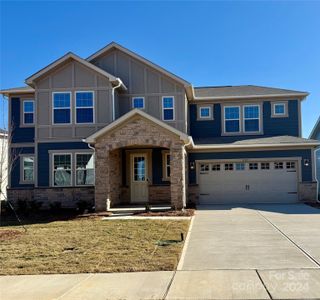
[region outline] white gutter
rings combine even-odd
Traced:
[[[288,97],[295,97],[302,98],[303,101],[309,94],[309,93],[298,94],[290,93],[286,94],[281,94],[261,95],[254,95],[234,96],[222,96],[202,97],[198,97],[194,96],[194,100],[196,101],[207,100],[228,100],[247,99],[267,99],[277,97],[287,98]]]
[[[123,84],[120,78],[117,78],[117,79],[119,83],[118,85],[113,87],[112,90],[112,121],[116,120],[115,119],[115,96],[114,98],[115,93],[115,89],[116,89],[122,86]]]
[[[198,150],[205,149],[230,149],[251,148],[265,148],[286,147],[306,147],[310,146],[311,147],[315,147],[320,145],[320,142],[316,143],[288,143],[268,144],[253,144],[243,145],[245,144],[239,145],[224,145],[226,144],[219,145],[215,144],[199,145],[193,145],[192,149]]]

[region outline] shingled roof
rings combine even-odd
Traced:
[[[257,97],[266,96],[273,96],[273,97],[277,96],[281,97],[282,96],[296,96],[302,98],[309,96],[307,92],[298,91],[285,89],[259,86],[251,85],[242,85],[240,86],[222,86],[200,87],[194,87],[194,92],[195,98],[231,98],[235,97],[237,98],[241,97],[245,98],[259,96]]]

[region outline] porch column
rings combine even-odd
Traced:
[[[108,198],[110,201],[110,205],[113,206],[119,204],[121,201],[120,197],[121,193],[122,172],[121,171],[121,154],[120,149],[116,149],[109,152],[108,168],[109,172],[108,171],[109,179],[109,184],[108,188],[109,188]]]
[[[95,211],[105,211],[107,207],[107,202],[109,187],[109,170],[108,166],[109,158],[109,153],[108,148],[104,146],[96,145],[95,150]]]
[[[171,172],[170,176],[171,180],[171,204],[173,208],[179,210],[185,207],[186,203],[185,179],[185,163],[184,146],[180,143],[176,143],[171,146],[170,151],[170,168]]]

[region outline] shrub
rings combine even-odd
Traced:
[[[42,203],[43,202],[32,200],[28,202],[30,210],[34,212],[38,212],[41,208],[42,207]]]
[[[20,213],[27,214],[28,212],[28,208],[27,199],[18,199],[17,204],[19,214]]]
[[[49,204],[50,208],[51,211],[56,213],[57,212],[61,211],[61,208],[62,206],[60,201],[55,201]]]
[[[85,201],[84,200],[80,200],[76,202],[77,206],[77,208],[78,212],[82,213],[86,210],[89,210],[90,209],[90,205]]]

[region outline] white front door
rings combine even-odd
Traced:
[[[130,158],[131,172],[130,171],[131,177],[130,181],[131,199],[131,203],[144,203],[148,202],[148,169],[147,154],[131,154]]]

